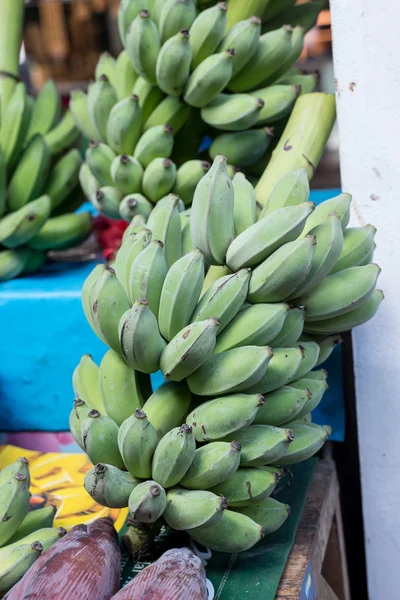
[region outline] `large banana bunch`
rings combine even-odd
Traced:
[[[38,557],[61,537],[66,534],[65,529],[61,528],[56,529],[52,527],[56,509],[52,506],[30,511],[30,495],[29,491],[30,481],[28,462],[25,458],[20,458],[15,462],[8,466],[0,472],[0,596],[5,595],[8,590],[19,581]]]
[[[308,199],[309,187],[306,170],[293,171],[279,181],[261,213],[257,214],[254,189],[241,173],[229,178],[225,157],[218,155],[196,187],[191,209],[186,211],[178,196],[170,194],[160,199],[146,222],[142,214],[131,221],[113,266],[96,266],[85,282],[82,291],[83,308],[94,333],[110,347],[99,367],[86,354],[74,371],[73,382],[76,398],[70,418],[71,433],[95,466],[86,475],[85,488],[95,501],[110,507],[128,507],[135,523],[140,523],[140,533],[133,528],[128,543],[132,550],[161,518],[172,528],[187,531],[194,540],[216,551],[235,552],[246,550],[280,526],[288,516],[288,507],[270,497],[282,474],[281,468],[308,459],[320,449],[332,430],[312,423],[311,414],[327,391],[326,371],[318,368],[341,340],[340,333],[371,319],[384,296],[375,287],[380,268],[372,262],[375,229],[371,226],[347,228],[351,196],[344,193],[315,207]],[[152,394],[149,376],[160,368],[166,382]]]
[[[76,148],[69,149],[80,135],[69,110],[60,119],[60,99],[55,83],[49,80],[35,100],[27,95],[24,82],[17,83],[7,105],[3,107],[4,117],[0,129],[0,282],[38,270],[46,260],[46,251],[64,249],[77,245],[86,239],[91,230],[91,218],[88,212],[73,214],[84,199],[79,188],[80,153]]]
[[[196,186],[209,167],[207,154],[199,155],[199,147],[205,134],[213,140],[208,155],[213,160],[218,153],[225,155],[232,169],[246,169],[258,176],[263,172],[279,136],[274,137],[273,124],[280,132],[300,94],[315,91],[318,77],[291,68],[301,53],[305,29],[301,26],[280,25],[274,30],[261,34],[261,17],[252,15],[236,22],[223,1],[202,11],[194,0],[169,0],[162,2],[143,0],[127,0],[120,3],[118,23],[124,49],[116,59],[107,54],[100,56],[93,82],[86,93],[79,91],[71,93],[71,112],[77,126],[91,142],[80,172],[80,181],[85,194],[98,211],[111,218],[131,220],[138,213],[147,218],[156,203],[170,192],[177,193],[186,204],[190,204]]]

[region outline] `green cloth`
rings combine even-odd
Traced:
[[[312,479],[317,460],[314,458],[294,466],[290,470],[293,476],[293,485],[289,485],[290,480],[288,475],[280,481],[279,486],[273,497],[290,505],[291,513],[288,519],[278,531],[268,536],[249,551],[233,555],[229,554],[213,552],[211,558],[207,562],[206,569],[207,579],[211,582],[215,592],[214,600],[273,600],[275,596],[286,562],[294,541],[297,529],[302,513],[308,489]],[[157,541],[157,558],[164,552],[170,548],[183,546],[188,544],[187,534],[163,530]],[[123,567],[121,577],[121,587],[150,563],[144,562],[133,564],[124,556],[123,561]]]

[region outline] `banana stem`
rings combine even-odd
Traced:
[[[1,114],[3,115],[8,102],[13,92],[19,73],[19,57],[22,40],[22,29],[24,9],[24,0],[0,0],[0,102]]]
[[[147,524],[136,521],[129,517],[128,516],[127,523],[128,528],[126,533],[122,537],[122,542],[124,547],[132,562],[135,562],[147,559],[152,556],[155,546],[155,538],[160,531],[162,523],[160,519],[153,523]]]
[[[256,199],[263,207],[267,203],[275,185],[284,175],[298,168],[303,168],[307,170],[309,181],[313,176],[324,151],[336,117],[335,97],[333,94],[311,93],[298,98],[288,122],[267,166],[256,187]]]
[[[261,19],[271,0],[229,0],[227,16],[227,25],[226,29],[229,30],[233,25],[242,20],[244,20],[252,16],[257,16]]]

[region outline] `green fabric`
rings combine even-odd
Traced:
[[[293,476],[293,485],[290,485],[289,475],[282,479],[274,498],[291,506],[291,513],[284,525],[276,532],[268,536],[249,551],[233,555],[213,552],[211,558],[207,560],[206,573],[215,590],[215,600],[273,600],[289,554],[293,544],[309,486],[318,459],[313,458],[305,462],[294,466],[290,470]],[[188,539],[186,534],[163,530],[157,541],[157,558],[168,549],[187,545]],[[125,556],[123,560],[123,567],[121,577],[121,587],[150,563],[144,562],[133,564]]]

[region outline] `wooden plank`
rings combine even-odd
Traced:
[[[344,541],[343,529],[340,506],[338,501],[329,538],[322,570],[322,575],[327,581],[336,594],[339,600],[350,600],[350,592]]]

